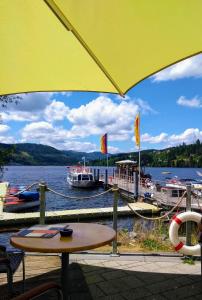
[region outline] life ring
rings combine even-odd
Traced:
[[[180,214],[179,214],[176,216],[174,216],[170,225],[169,232],[169,236],[170,240],[174,247],[176,251],[178,251],[186,255],[200,255],[200,245],[198,244],[194,246],[190,246],[184,245],[182,241],[179,240],[178,233],[179,229],[181,224],[187,221],[193,221],[197,223],[200,223],[202,218],[202,215],[198,213],[194,212],[185,212]]]

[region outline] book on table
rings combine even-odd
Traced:
[[[27,228],[21,230],[12,236],[19,237],[23,237],[40,238],[50,238],[56,235],[61,230],[63,230],[69,227],[69,225],[65,224],[57,224],[53,225],[35,225],[31,227]]]

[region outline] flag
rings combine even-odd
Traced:
[[[105,134],[101,137],[100,141],[101,145],[101,153],[106,154],[108,153],[107,148],[107,134]]]
[[[135,138],[137,147],[141,148],[140,147],[140,117],[139,113],[138,113],[135,119],[134,128],[135,134]]]

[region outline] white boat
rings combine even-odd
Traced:
[[[95,186],[97,182],[96,181],[93,175],[93,174],[90,170],[90,169],[84,166],[71,166],[73,167],[68,167],[67,181],[69,185],[73,187],[84,188],[90,188]]]
[[[193,179],[186,178],[184,179],[180,179],[176,177],[172,179],[171,179],[166,182],[166,187],[172,188],[175,189],[181,189],[186,190],[187,183],[188,184],[190,184],[192,189],[192,192],[196,195],[201,197],[202,195],[202,181],[200,181]]]

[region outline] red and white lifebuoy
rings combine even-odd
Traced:
[[[173,217],[172,221],[170,225],[169,232],[169,236],[170,240],[174,247],[176,251],[178,251],[186,255],[200,255],[200,245],[198,244],[194,246],[190,246],[184,245],[184,243],[183,242],[179,240],[178,233],[179,229],[181,224],[187,221],[192,221],[198,223],[202,222],[201,221],[202,215],[198,213],[194,212],[183,212],[185,213],[181,213],[174,217]]]

